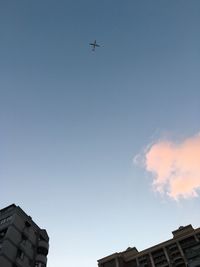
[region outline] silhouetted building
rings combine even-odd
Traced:
[[[138,251],[135,247],[131,248],[130,247],[126,250],[122,252],[113,254],[98,260],[99,267],[169,267],[200,267],[200,228],[194,229],[191,224],[184,227],[182,225],[179,229],[172,232],[173,238],[169,240],[144,250]]]
[[[46,230],[40,228],[33,222],[31,217],[26,214],[21,208],[13,204],[0,210],[0,267],[47,267],[47,257],[49,246],[49,238]]]

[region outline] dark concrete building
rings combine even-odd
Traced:
[[[184,227],[182,225],[179,229],[172,232],[173,238],[164,242],[144,250],[138,251],[135,247],[129,248],[125,251],[113,254],[98,260],[99,267],[187,267],[200,267],[200,228],[194,229],[190,224]]]
[[[33,222],[32,218],[25,213],[21,208],[13,204],[0,210],[0,267],[47,267],[47,257],[49,246],[49,238],[47,233],[45,229],[40,229],[38,225]]]

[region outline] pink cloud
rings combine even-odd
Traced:
[[[147,171],[153,173],[153,185],[155,190],[161,193],[167,194],[172,198],[177,200],[181,197],[185,198],[196,197],[198,196],[198,191],[200,188],[200,134],[186,139],[180,143],[176,143],[171,141],[159,141],[155,143],[146,151],[144,160],[145,162],[145,167]]]

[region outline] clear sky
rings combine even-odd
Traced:
[[[153,178],[151,172],[160,174],[155,165],[146,164],[146,169],[133,163],[134,157],[144,151],[151,144],[163,138],[171,141],[178,140],[182,142],[197,135],[200,130],[200,0],[43,0],[0,0],[0,168],[1,190],[0,198],[1,208],[12,203],[19,205],[28,213],[39,226],[47,229],[50,237],[50,251],[48,259],[48,267],[93,267],[97,266],[96,260],[115,252],[124,250],[131,245],[141,250],[172,237],[171,232],[181,225],[191,224],[195,227],[200,226],[200,206],[198,194],[181,198],[177,201],[168,195],[157,192],[152,186]],[[94,53],[88,44],[96,39],[101,46]]]

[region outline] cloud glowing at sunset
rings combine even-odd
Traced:
[[[153,184],[155,191],[166,194],[177,201],[180,197],[186,198],[197,197],[200,186],[200,135],[195,136],[191,137],[184,140],[180,143],[164,140],[158,141],[149,147],[145,153],[144,158],[145,169],[153,174]]]

